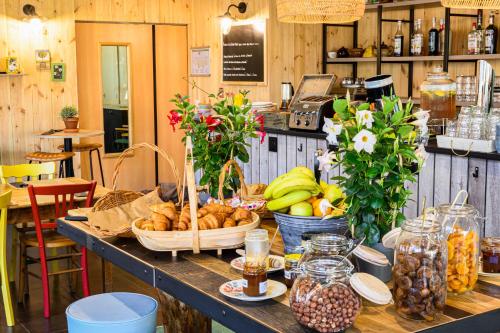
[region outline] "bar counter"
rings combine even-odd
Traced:
[[[189,251],[180,252],[178,258],[173,258],[170,253],[154,252],[142,247],[136,239],[122,238],[100,239],[85,225],[80,222],[70,222],[58,219],[58,232],[85,246],[106,260],[130,273],[150,285],[163,291],[225,326],[237,332],[281,332],[285,333],[305,332],[303,328],[296,322],[289,308],[288,294],[274,299],[260,302],[244,302],[230,300],[219,293],[219,286],[229,280],[240,279],[242,275],[230,267],[229,262],[238,255],[232,250],[224,250],[222,257],[217,257],[214,251],[204,251],[196,256]],[[375,306],[364,302],[361,313],[353,326],[347,332],[469,332],[496,332],[500,326],[500,282],[480,280],[475,287],[474,291],[466,295],[458,296],[448,296],[444,314],[433,322],[410,321],[400,318],[396,313],[393,305]],[[274,220],[265,220],[261,226],[271,232],[275,230]],[[282,253],[283,247],[281,241],[273,246],[272,252]],[[270,279],[282,281],[283,277],[281,272],[269,275]]]

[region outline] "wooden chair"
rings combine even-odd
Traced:
[[[99,148],[102,148],[102,144],[98,143],[80,143],[72,145],[72,153],[83,153],[88,152],[89,156],[90,172],[91,180],[94,180],[93,170],[92,155],[93,152],[96,151],[97,155],[100,172],[102,184],[104,187],[105,185],[101,157]],[[59,145],[57,148],[64,152],[64,145]]]
[[[24,179],[29,180],[32,178],[39,178],[45,175],[47,179],[54,179],[56,175],[56,162],[44,162],[46,163],[32,164],[4,165],[0,165],[0,182],[3,184],[8,184],[14,182],[23,182]],[[13,282],[17,271],[17,248],[19,243],[18,238],[19,238],[18,234],[34,230],[35,225],[33,221],[29,223],[17,223],[12,230],[12,244],[11,261],[9,267],[9,275]]]
[[[1,288],[5,312],[7,324],[9,326],[14,326],[14,316],[11,298],[10,288],[9,284],[10,282],[8,274],[6,246],[7,230],[7,209],[10,202],[12,191],[8,191],[0,196],[0,266]]]
[[[66,216],[68,210],[75,208],[74,201],[74,197],[77,193],[88,192],[84,207],[91,207],[96,186],[96,182],[94,181],[88,184],[77,184],[46,186],[38,186],[28,185],[28,191],[32,208],[33,216],[35,223],[36,234],[26,234],[21,236],[21,263],[19,287],[19,301],[24,300],[25,292],[24,288],[29,274],[42,279],[44,312],[44,318],[50,318],[50,300],[49,277],[62,274],[81,272],[83,295],[85,297],[90,295],[89,287],[87,261],[87,251],[85,247],[81,247],[81,251],[77,252],[75,242],[57,233],[55,221],[49,222],[45,222],[40,219],[39,208],[37,200],[37,196],[42,196],[53,195],[55,200],[55,219]],[[48,272],[47,261],[68,260],[70,258],[70,267],[64,270]],[[48,257],[46,254],[46,248],[67,248],[69,253]],[[41,267],[41,276],[36,275],[28,270],[28,263],[39,263]],[[35,258],[27,255],[27,247],[37,247],[39,251],[39,257]],[[80,257],[80,263],[75,262],[76,257]]]

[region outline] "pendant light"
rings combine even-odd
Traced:
[[[277,0],[277,14],[279,22],[292,23],[301,23],[305,24],[324,23],[346,23],[359,20],[364,14],[365,8],[365,0]]]
[[[492,10],[496,9],[500,9],[500,0],[441,0],[442,6],[450,8],[465,9],[492,9]]]

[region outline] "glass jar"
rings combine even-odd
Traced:
[[[300,260],[301,256],[300,254],[295,253],[293,254],[286,254],[284,257],[285,261],[284,268],[284,275],[285,285],[289,288],[291,288],[297,276],[299,260]]]
[[[243,272],[243,291],[247,296],[254,297],[266,294],[267,290],[267,260],[269,252],[269,244],[268,231],[263,229],[256,229],[246,232],[245,239],[245,262]]]
[[[337,255],[345,256],[358,244],[354,240],[342,235],[327,233],[320,233],[312,236],[310,240],[305,243],[305,251],[300,261],[299,265],[309,260],[321,258],[328,258]]]
[[[486,139],[491,140],[496,140],[496,125],[500,123],[500,109],[498,108],[492,108],[487,118],[485,132],[486,130]]]
[[[354,267],[345,257],[339,256],[335,256],[325,259],[315,259],[305,262],[302,267],[302,271],[295,281],[290,293],[290,307],[294,316],[299,323],[303,326],[314,331],[326,333],[343,331],[348,328],[351,327],[361,310],[361,300],[357,293],[351,288],[349,281]]]
[[[394,284],[393,291],[397,313],[404,318],[411,319],[432,321],[443,312],[446,299],[446,282],[447,246],[441,232],[441,225],[436,219],[422,218],[407,220],[402,226],[402,230],[395,245],[395,260],[393,270],[393,280]]]
[[[441,67],[438,66],[433,68],[432,72],[429,72],[425,81],[420,85],[421,99],[421,109],[430,110],[430,121],[435,121],[443,119],[453,119],[456,115],[456,84],[450,77],[448,73],[443,71]]]
[[[448,258],[447,273],[448,291],[459,294],[469,291],[473,288],[478,278],[479,249],[480,217],[479,211],[471,205],[465,204],[461,205],[445,204],[437,207],[436,211],[438,221],[442,224],[444,236],[447,238]]]
[[[481,244],[482,262],[482,271],[485,273],[500,273],[500,237],[487,237],[482,240]]]

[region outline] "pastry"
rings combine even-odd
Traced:
[[[141,229],[143,230],[150,231],[154,231],[154,225],[152,221],[150,220],[145,220],[141,225]]]
[[[236,221],[235,221],[231,218],[226,218],[223,224],[223,228],[235,227],[236,225]]]
[[[170,230],[171,225],[171,221],[164,215],[159,213],[153,212],[151,214],[151,220],[155,226],[158,226],[158,228],[164,228],[159,225],[164,224],[166,225],[166,229],[164,230]]]
[[[172,202],[168,202],[166,203],[158,204],[150,206],[151,211],[155,213],[161,214],[165,216],[170,220],[174,220],[176,215],[176,210],[175,206]]]
[[[240,221],[246,219],[247,219],[251,220],[252,218],[251,212],[245,209],[241,208],[236,208],[235,212],[232,214],[231,218],[236,221]]]
[[[190,205],[186,204],[181,211],[177,228],[181,231],[189,230],[191,227],[190,209]]]
[[[208,214],[198,220],[198,225],[200,230],[206,230],[220,228],[221,226],[218,219],[217,218],[214,214]]]
[[[238,226],[246,225],[249,224],[253,223],[253,221],[249,219],[245,219],[238,221]]]
[[[234,208],[228,206],[215,203],[211,203],[203,207],[198,210],[198,216],[199,218],[211,213],[216,213],[231,214],[234,212]]]

